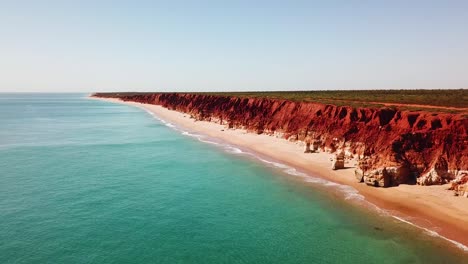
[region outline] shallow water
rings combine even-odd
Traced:
[[[351,189],[304,175],[280,164],[243,152],[235,147],[177,130],[138,108],[86,99],[80,94],[0,94],[0,263],[235,263],[462,263],[467,254],[441,238],[435,238],[416,228],[375,211],[359,206],[361,197]]]

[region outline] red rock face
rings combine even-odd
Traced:
[[[282,133],[285,138],[293,137],[299,140],[321,139],[323,148],[339,149],[347,146],[349,151],[355,154],[368,157],[366,171],[389,166],[402,166],[408,168],[412,175],[407,181],[415,180],[418,176],[427,174],[433,169],[440,174],[468,169],[468,119],[462,114],[415,112],[386,108],[379,109],[329,105],[307,102],[295,102],[283,100],[254,98],[243,98],[194,94],[165,93],[161,94],[119,95],[122,100],[161,105],[167,108],[190,114],[197,119],[209,120],[216,119],[234,128],[244,128],[253,132],[270,134],[276,132]],[[102,97],[117,97],[116,95],[96,94]]]

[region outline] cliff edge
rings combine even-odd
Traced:
[[[182,93],[153,93],[139,94],[97,93],[92,96],[110,98],[118,98],[122,100],[158,105],[189,114],[197,120],[205,120],[224,124],[230,128],[241,128],[256,133],[263,133],[285,138],[292,141],[303,141],[306,145],[306,151],[313,152],[318,150],[338,153],[337,157],[359,160],[358,167],[355,172],[357,180],[373,186],[387,187],[402,184],[415,184],[428,185],[454,182],[453,187],[457,192],[460,184],[465,184],[468,179],[468,119],[466,113],[451,113],[402,110],[395,107],[375,107],[341,106],[321,103],[262,98],[245,98],[234,96]]]

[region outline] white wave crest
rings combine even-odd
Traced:
[[[312,176],[306,173],[298,171],[297,169],[282,163],[275,162],[264,159],[256,156],[257,159],[263,162],[273,166],[277,168],[283,169],[283,172],[294,176],[303,177],[305,181],[310,183],[317,184],[327,187],[333,188],[337,190],[344,195],[345,200],[349,200],[351,199],[360,201],[364,201],[365,197],[359,193],[359,191],[352,187],[334,182],[321,178]]]
[[[191,133],[187,131],[182,131],[182,135],[184,135],[192,137],[198,137],[201,135]]]
[[[235,147],[230,146],[226,146],[225,149],[229,152],[235,154],[241,154],[244,152],[240,149]]]
[[[392,216],[392,217],[400,221],[405,223],[423,230],[429,235],[435,237],[441,238],[453,244],[459,248],[466,252],[468,252],[468,247],[465,245],[461,243],[450,239],[441,235],[435,231],[422,227],[411,222],[401,217],[400,217],[393,215]]]
[[[159,120],[161,119],[154,114],[154,113],[147,109],[143,108],[141,109],[143,109],[149,114],[157,119],[159,119]]]
[[[200,137],[196,138],[201,142],[215,145],[220,145],[220,143],[213,141],[203,139]]]

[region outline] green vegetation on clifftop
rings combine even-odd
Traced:
[[[232,96],[244,98],[261,98],[278,99],[305,102],[315,102],[342,106],[346,105],[356,107],[372,107],[379,108],[385,106],[391,107],[394,106],[400,109],[404,109],[414,111],[421,110],[439,112],[464,112],[467,110],[458,108],[468,108],[468,89],[452,89],[450,90],[347,90],[325,91],[283,91],[261,92],[187,92],[191,94],[201,94],[217,96]],[[142,94],[151,94],[150,92],[146,93],[132,92],[126,92],[122,93],[103,93],[115,97]]]

